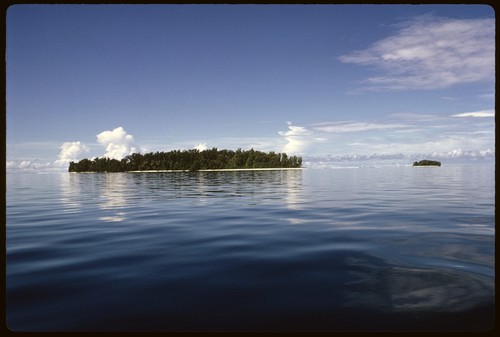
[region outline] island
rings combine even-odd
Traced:
[[[441,166],[441,163],[439,161],[427,160],[423,160],[419,161],[415,161],[413,164],[413,166]]]
[[[257,169],[270,169],[301,168],[302,164],[302,158],[295,156],[289,156],[285,153],[263,152],[252,149],[248,150],[219,150],[215,148],[201,151],[197,149],[183,150],[175,150],[167,152],[133,153],[120,160],[105,157],[90,159],[86,158],[76,162],[70,162],[68,172],[120,172],[143,171],[185,171],[218,170]]]

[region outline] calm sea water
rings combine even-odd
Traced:
[[[494,325],[494,219],[495,167],[490,165],[431,168],[398,167],[325,170],[179,173],[47,174],[7,174],[6,277],[7,325],[16,331],[117,331],[304,330],[488,330]]]

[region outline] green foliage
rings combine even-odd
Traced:
[[[229,150],[219,150],[216,148],[200,151],[195,149],[182,151],[176,150],[168,152],[159,152],[142,154],[138,153],[134,153],[124,158],[120,161],[115,159],[105,158],[83,159],[76,163],[72,161],[69,165],[69,172],[118,172],[142,170],[178,170],[195,171],[205,169],[237,169],[260,168],[299,168],[302,164],[302,158],[294,156],[288,157],[286,153],[264,152],[252,150],[245,151],[240,149],[235,151]]]
[[[419,161],[415,161],[413,164],[413,166],[441,166],[441,163],[438,161],[426,160],[423,160]]]
[[[74,162],[70,162],[69,167],[69,172],[120,172],[124,171],[124,165],[123,161],[119,161],[115,159],[105,158],[97,158],[97,157],[92,160],[88,159],[83,159],[76,163]]]

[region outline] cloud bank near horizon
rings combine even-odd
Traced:
[[[412,155],[417,154],[424,154],[438,156],[445,158],[489,156],[495,150],[495,137],[494,110],[480,110],[449,115],[437,115],[409,113],[394,113],[381,117],[377,121],[365,120],[357,120],[320,122],[303,125],[298,125],[288,122],[289,131],[278,133],[288,141],[283,149],[306,153],[310,156],[328,157],[333,154],[340,156],[348,155],[369,156],[375,154],[391,155],[396,154]],[[321,152],[311,145],[317,145],[319,139],[322,144]],[[445,155],[454,152],[454,156]]]
[[[320,161],[371,160],[402,160],[425,157],[449,160],[485,160],[495,159],[495,112],[492,108],[445,115],[406,113],[391,113],[375,121],[369,120],[345,120],[314,122],[301,125],[287,121],[287,131],[278,131],[274,137],[254,138],[221,138],[206,140],[215,147],[232,149],[241,148],[268,151],[284,152],[290,155],[300,155],[306,160]],[[110,130],[102,131],[96,135],[96,144],[87,145],[80,141],[64,142],[59,147],[60,151],[57,159],[51,162],[30,158],[23,158],[7,161],[6,169],[21,171],[61,171],[66,169],[66,165],[72,161],[77,161],[85,157],[95,157],[90,150],[104,149],[102,157],[120,159],[127,155],[138,151],[145,152],[146,150],[137,146],[133,137],[122,126]],[[195,148],[202,151],[208,148],[207,143],[193,140],[172,144],[176,149]],[[160,142],[150,146],[161,151],[167,151]],[[29,146],[20,144],[20,148]],[[30,142],[29,147],[35,146]],[[192,147],[188,144],[197,144]]]

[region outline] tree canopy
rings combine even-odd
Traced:
[[[120,160],[105,157],[90,159],[83,159],[77,162],[70,162],[69,167],[69,172],[120,172],[144,170],[175,170],[196,171],[204,169],[238,169],[261,168],[300,168],[302,164],[302,158],[295,156],[289,156],[285,153],[265,152],[257,151],[253,149],[249,150],[219,150],[215,148],[202,151],[196,149],[186,150],[175,150],[168,152],[133,153]]]
[[[439,161],[427,160],[423,160],[419,161],[415,161],[413,164],[413,166],[441,166],[441,163]]]

